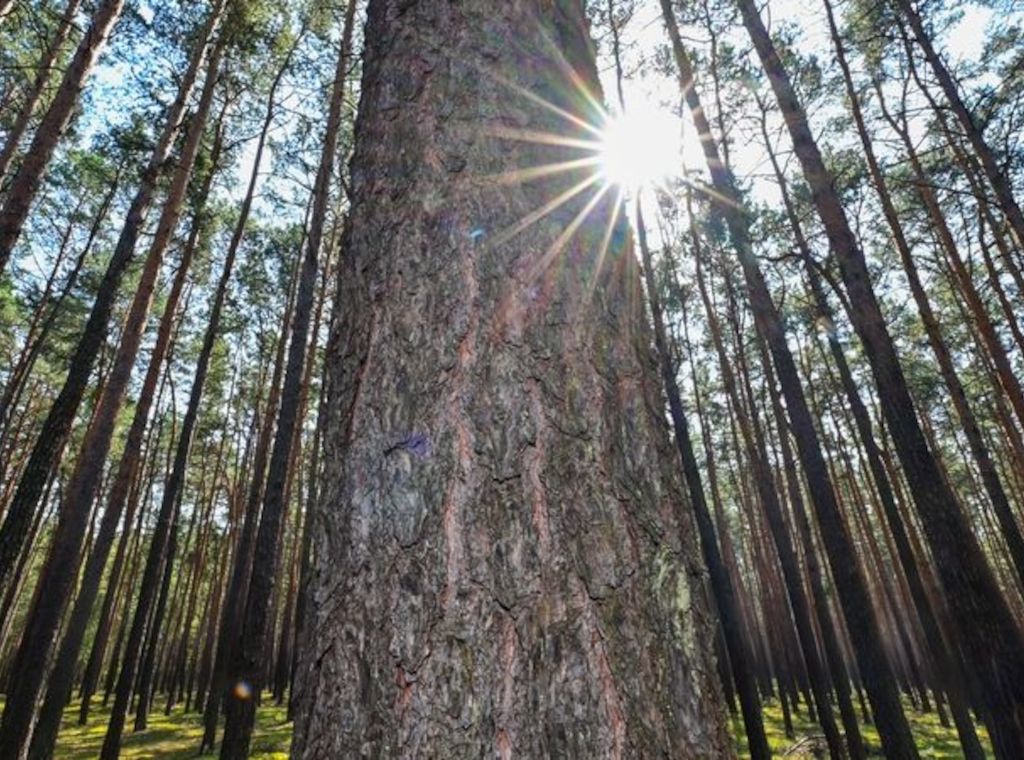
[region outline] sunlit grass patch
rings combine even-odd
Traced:
[[[963,756],[955,728],[942,726],[936,712],[917,712],[908,702],[905,709],[921,757],[937,760],[962,760]],[[806,709],[792,712],[793,738],[786,737],[782,710],[778,702],[773,700],[766,702],[764,709],[765,728],[770,748],[774,756],[803,757],[815,757],[809,749],[803,752],[793,751],[800,741],[809,737],[821,736],[821,728],[809,719]],[[861,724],[863,740],[871,757],[883,757],[880,739],[874,726]],[[749,757],[742,719],[738,714],[731,718],[731,725],[739,758]],[[978,733],[987,754],[991,757],[990,743],[984,727],[978,726]]]
[[[196,757],[202,732],[202,716],[194,712],[184,713],[179,705],[168,717],[160,708],[151,713],[147,730],[138,733],[131,731],[132,721],[128,718],[121,758],[183,760]],[[99,755],[109,716],[109,709],[96,704],[88,726],[77,726],[78,704],[74,701],[65,714],[55,754],[56,760],[92,760]],[[270,695],[266,695],[258,712],[251,757],[263,760],[287,760],[293,726],[286,718],[286,707],[274,705]],[[959,760],[963,757],[955,729],[942,726],[935,712],[918,712],[908,702],[905,707],[921,757],[936,760]],[[820,727],[809,719],[805,708],[792,712],[794,738],[786,737],[781,706],[773,699],[764,705],[765,728],[772,753],[778,757],[814,757],[810,751],[789,753],[803,738],[821,736]],[[864,725],[861,730],[871,757],[882,757],[880,740],[874,726]],[[739,758],[748,757],[742,721],[739,716],[732,716],[731,724]],[[989,741],[984,728],[979,726],[979,737],[991,757]],[[215,753],[202,757],[216,757]]]
[[[181,760],[198,757],[197,752],[202,734],[202,715],[195,712],[184,713],[180,706],[173,709],[170,715],[165,715],[159,698],[154,705],[159,707],[150,714],[147,729],[138,733],[131,731],[133,725],[131,715],[126,723],[121,758]],[[54,756],[56,760],[93,760],[99,755],[109,718],[109,710],[96,703],[87,726],[77,725],[78,703],[73,701],[65,713]],[[286,720],[286,707],[274,705],[271,697],[267,696],[258,711],[256,728],[253,739],[251,757],[263,760],[287,760],[293,725]],[[216,757],[215,752],[202,757]]]

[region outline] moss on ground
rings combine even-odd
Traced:
[[[162,760],[181,760],[198,757],[197,752],[202,734],[202,715],[192,712],[185,714],[179,706],[167,717],[161,708],[150,715],[148,729],[137,733],[131,731],[132,721],[128,720],[120,758],[135,760],[158,758]],[[97,706],[88,725],[84,727],[77,725],[77,703],[65,712],[54,760],[92,760],[98,756],[106,729],[109,710]],[[287,760],[293,725],[286,720],[286,707],[276,707],[269,698],[259,709],[251,756],[260,760]],[[217,757],[215,753],[202,757]]]
[[[202,731],[201,716],[194,713],[184,714],[179,706],[167,717],[160,709],[151,714],[148,730],[137,733],[130,731],[131,721],[123,745],[122,758],[136,760],[159,758],[163,760],[183,760],[196,757]],[[77,726],[77,704],[66,713],[55,756],[56,760],[91,760],[97,756],[104,736],[109,712],[98,706],[88,726]],[[252,757],[261,760],[287,760],[292,726],[286,719],[285,707],[276,707],[268,698],[258,712]],[[956,760],[962,757],[955,729],[942,727],[936,714],[916,712],[908,704],[907,713],[923,759]],[[765,720],[769,743],[774,754],[779,757],[814,757],[810,749],[801,754],[784,755],[802,739],[821,735],[818,727],[807,719],[806,710],[793,715],[794,739],[786,738],[781,709],[776,701],[765,705]],[[739,757],[747,757],[741,719],[733,716],[732,725]],[[872,726],[864,726],[864,737],[872,756],[881,757],[879,738]],[[981,728],[982,742],[988,747],[987,737]]]
[[[948,728],[942,726],[936,713],[916,711],[908,702],[905,708],[922,760],[962,760],[963,755],[955,729],[952,725]],[[788,755],[783,753],[793,748],[803,739],[821,736],[820,728],[809,720],[805,709],[792,715],[794,738],[790,739],[785,734],[782,710],[776,701],[766,703],[764,711],[767,736],[773,755],[781,757],[815,757],[810,749]],[[883,757],[879,736],[872,725],[861,726],[869,757]],[[732,717],[732,727],[738,753],[741,758],[747,757],[745,737],[741,718],[737,715]],[[987,753],[991,756],[988,738],[983,727],[979,727],[979,734]]]

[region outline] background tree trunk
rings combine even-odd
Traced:
[[[90,25],[79,44],[50,105],[40,123],[33,140],[18,171],[13,178],[0,211],[0,273],[5,269],[50,160],[58,143],[69,123],[86,80],[122,11],[124,0],[104,0],[95,9]]]

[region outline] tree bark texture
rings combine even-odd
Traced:
[[[712,651],[714,636],[692,518],[675,472],[633,254],[610,192],[591,204],[597,183],[546,215],[537,211],[590,174],[587,168],[516,185],[492,180],[508,171],[581,158],[582,148],[511,139],[542,131],[574,140],[593,138],[590,132],[537,99],[596,123],[597,72],[579,0],[441,3],[370,0],[362,96],[352,173],[354,202],[344,243],[339,316],[329,346],[324,492],[315,515],[308,644],[302,653],[294,757],[722,757],[731,754]]]

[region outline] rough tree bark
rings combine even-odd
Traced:
[[[582,177],[578,170],[517,186],[482,181],[491,174],[580,158],[580,149],[502,139],[532,130],[585,139],[590,132],[530,98],[534,95],[596,121],[581,87],[597,92],[594,61],[579,0],[513,0],[499,10],[485,0],[448,4],[371,0],[353,175],[354,204],[345,239],[340,316],[330,346],[325,492],[317,513],[307,641],[298,673],[301,687],[293,757],[481,757],[718,757],[730,754],[710,647],[714,640],[692,522],[676,480],[632,250],[607,196],[586,206],[578,195],[550,214],[534,213]]]

